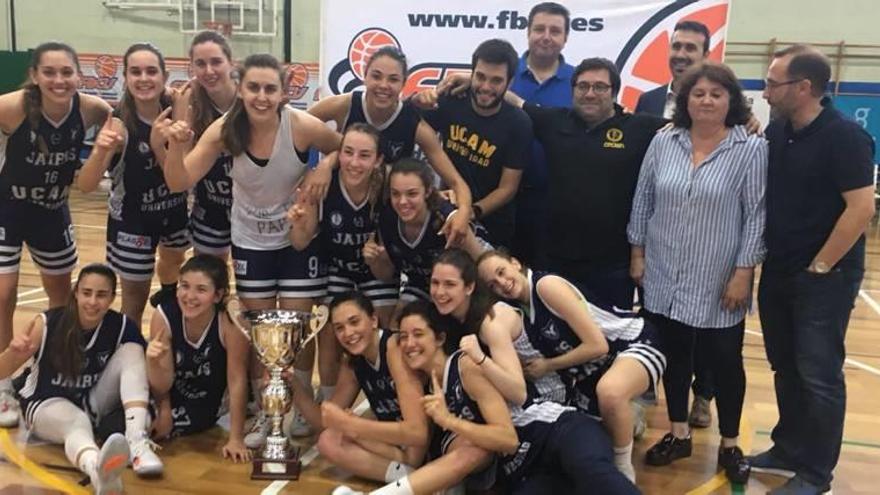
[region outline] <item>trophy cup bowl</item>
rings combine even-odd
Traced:
[[[261,395],[262,409],[271,422],[271,429],[263,449],[254,458],[251,479],[298,479],[301,466],[297,451],[292,451],[288,445],[288,440],[282,430],[282,421],[292,402],[292,392],[282,377],[282,372],[291,366],[298,354],[326,323],[328,315],[327,306],[314,306],[311,312],[277,309],[242,311],[236,309],[239,303],[233,299],[227,307],[232,320],[251,342],[260,360],[269,372],[270,380]]]

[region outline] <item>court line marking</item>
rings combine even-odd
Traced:
[[[23,452],[17,448],[10,438],[7,429],[0,429],[0,449],[10,461],[17,465],[28,474],[44,485],[69,494],[78,495],[90,495],[89,491],[78,485],[62,479],[47,471],[26,457]]]
[[[880,369],[871,366],[851,358],[845,358],[845,363],[880,377]],[[749,334],[761,337],[763,340],[763,334],[760,332],[746,329],[745,332]]]
[[[860,290],[859,295],[879,316],[880,314],[880,304],[875,300],[864,290]]]
[[[289,482],[289,480],[277,480],[279,481],[274,481],[261,491],[261,495],[277,495]],[[318,457],[319,453],[316,445],[313,445],[306,453],[299,457],[303,468],[307,466]],[[369,401],[365,399],[358,404],[352,411],[354,415],[362,416],[369,408]]]
[[[17,294],[17,297],[22,297],[26,296],[43,291],[43,287],[38,287],[40,288],[31,289]]]
[[[106,230],[106,226],[87,225],[83,224],[73,224],[74,227],[77,228],[96,229],[99,230]]]
[[[720,488],[730,483],[723,470],[701,485],[687,492],[686,495],[707,495]],[[741,436],[740,448],[747,453],[751,451],[751,446],[754,435],[750,422],[747,415],[743,414],[741,420],[741,434],[743,431],[747,433]],[[734,489],[738,485],[732,485]]]

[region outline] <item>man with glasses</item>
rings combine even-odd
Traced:
[[[839,458],[845,414],[846,390],[843,369],[845,354],[844,339],[850,315],[864,273],[865,259],[865,230],[875,211],[873,177],[874,144],[870,136],[857,124],[842,117],[823,96],[832,71],[826,58],[808,46],[797,45],[775,53],[767,74],[764,97],[770,105],[774,119],[765,131],[770,143],[766,203],[766,257],[760,278],[758,299],[766,354],[773,370],[779,419],[771,434],[772,448],[749,459],[753,470],[793,476],[786,484],[770,492],[774,494],[817,494],[829,491],[833,471]]]
[[[543,145],[548,165],[548,215],[545,220],[549,230],[547,249],[551,269],[578,284],[599,299],[622,310],[633,310],[634,283],[629,275],[629,247],[626,232],[633,196],[643,157],[656,132],[666,121],[662,118],[645,114],[627,114],[615,101],[621,84],[618,70],[612,61],[602,58],[589,58],[581,62],[575,69],[572,79],[572,108],[547,108],[524,102],[509,92],[507,97],[522,106],[532,119],[535,136]]]

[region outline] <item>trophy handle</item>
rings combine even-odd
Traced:
[[[226,304],[226,309],[227,315],[233,323],[246,338],[249,341],[251,341],[250,332],[245,328],[244,328],[240,322],[242,312],[240,299],[236,297],[230,297]]]
[[[311,315],[309,322],[311,332],[303,341],[300,345],[301,349],[303,347],[315,338],[324,327],[329,317],[329,311],[327,305],[313,305]]]

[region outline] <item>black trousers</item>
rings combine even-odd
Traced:
[[[720,431],[723,437],[738,437],[746,383],[742,354],[745,324],[744,320],[732,326],[724,328],[697,328],[658,314],[650,314],[650,318],[657,326],[660,332],[663,349],[667,359],[667,365],[663,380],[669,419],[673,422],[687,422],[690,386],[694,367],[694,356],[698,355],[703,358],[713,376]]]

